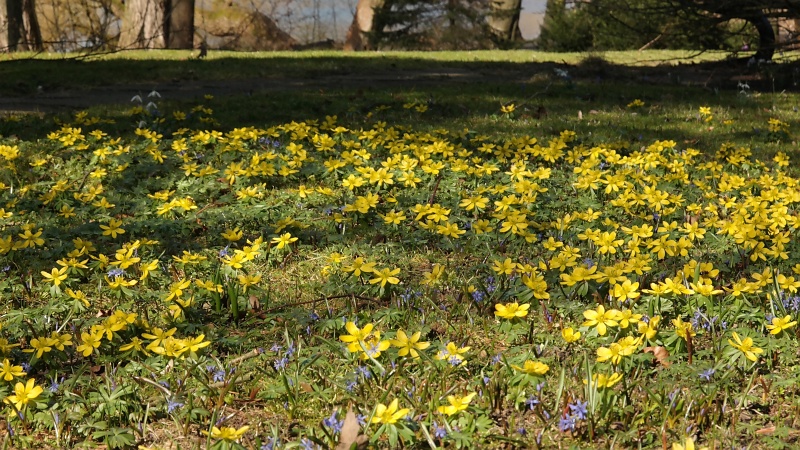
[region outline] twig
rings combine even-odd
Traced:
[[[230,365],[236,365],[246,360],[254,357],[264,353],[264,349],[257,348],[234,359],[229,362]]]
[[[441,180],[443,176],[441,172],[440,173],[437,177],[433,188],[429,197],[428,203],[429,205],[433,205],[434,199],[438,189]]]

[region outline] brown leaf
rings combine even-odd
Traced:
[[[304,392],[309,393],[313,392],[313,388],[310,384],[305,382],[301,382],[300,385],[301,388]]]
[[[655,347],[646,347],[642,350],[646,353],[652,353],[657,362],[666,368],[672,364],[666,359],[670,356],[668,350],[660,346]]]
[[[773,433],[777,430],[775,426],[768,426],[770,427],[763,428],[756,431],[757,436],[758,435],[768,435]]]
[[[347,413],[343,424],[338,443],[334,450],[351,450],[352,448],[365,449],[368,439],[366,435],[360,434],[360,427],[355,414],[350,406]]]

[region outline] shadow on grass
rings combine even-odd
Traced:
[[[312,88],[357,88],[373,81],[380,84],[387,81],[412,84],[420,81],[440,84],[457,80],[522,82],[538,76],[552,74],[555,69],[565,70],[576,80],[611,80],[622,83],[698,85],[713,89],[735,89],[739,81],[746,80],[754,90],[795,89],[800,76],[800,62],[767,65],[762,67],[749,66],[742,60],[711,61],[649,66],[616,64],[597,56],[553,62],[536,61],[536,53],[527,58],[524,52],[515,52],[509,61],[497,60],[501,52],[486,53],[494,56],[492,60],[466,52],[461,61],[408,56],[402,53],[353,54],[349,53],[299,54],[263,54],[256,56],[224,56],[200,60],[186,54],[183,58],[159,59],[160,53],[153,53],[152,58],[74,59],[31,59],[0,61],[0,74],[7,82],[0,85],[0,96],[46,96],[55,92],[83,90],[90,88],[124,88],[131,85],[190,90],[198,84],[227,84],[234,88],[257,90],[271,83]]]

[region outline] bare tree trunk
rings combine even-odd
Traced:
[[[22,0],[6,0],[8,28],[8,51],[27,50],[22,39],[25,34],[24,31],[24,25],[22,17]]]
[[[25,40],[29,50],[41,51],[44,49],[41,31],[36,14],[35,0],[23,0],[23,17],[23,27],[25,34]]]
[[[370,49],[374,49],[374,44],[371,40],[371,35],[375,30],[375,11],[383,7],[385,2],[384,0],[359,0],[356,9],[353,21],[348,31],[344,46],[344,50],[357,51]]]
[[[521,10],[521,0],[492,0],[491,5],[492,12],[487,19],[488,24],[497,41],[502,44],[512,42],[520,38],[521,34],[519,30],[519,22]]]
[[[171,0],[167,9],[167,18],[165,21],[166,47],[173,49],[192,49],[194,38],[194,18],[195,0]]]
[[[9,25],[7,9],[7,2],[0,2],[0,51],[6,52],[9,51]]]
[[[140,48],[165,48],[164,23],[164,4],[159,0],[128,0],[123,18],[119,42],[119,47],[123,49]]]

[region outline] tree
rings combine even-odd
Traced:
[[[506,45],[521,38],[521,33],[519,29],[519,20],[521,12],[521,0],[491,0],[491,12],[487,19],[488,24],[497,41],[502,45]]]
[[[43,50],[43,45],[41,32],[36,13],[35,0],[6,0],[4,4],[0,4],[0,23],[4,32],[0,38],[0,48],[9,51],[15,51],[19,50],[28,51],[30,50],[39,51]]]
[[[166,9],[168,18],[165,22],[166,47],[173,49],[192,49],[194,38],[194,20],[195,0],[172,0],[167,2],[168,6]]]
[[[161,48],[165,47],[164,24],[164,4],[158,0],[127,0],[123,17],[118,47],[122,49],[145,48]]]
[[[776,49],[798,43],[795,37],[779,42],[776,38],[775,24],[784,20],[800,18],[800,0],[620,0],[581,0],[595,14],[602,16],[606,20],[617,22],[635,31],[640,31],[642,27],[654,24],[654,18],[658,18],[661,28],[660,32],[650,38],[665,40],[674,38],[687,40],[705,48],[725,42],[734,49],[746,44],[753,35],[757,36],[758,47],[754,56],[755,60],[771,60]]]
[[[490,12],[488,0],[384,0],[381,8],[374,9],[372,32],[369,36],[370,44],[388,48],[433,50],[438,49],[450,50],[483,48],[492,47],[492,35],[486,19]]]
[[[194,0],[128,0],[122,21],[119,43],[119,47],[124,49],[137,48],[193,48],[194,32],[194,12],[195,4]]]
[[[359,0],[356,9],[352,23],[348,31],[344,46],[345,50],[353,50],[358,51],[372,49],[376,48],[373,37],[375,32],[375,19],[376,11],[381,11],[384,6],[384,0]]]

